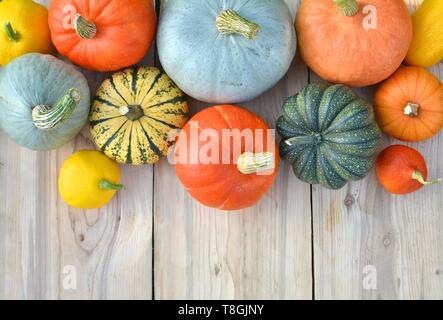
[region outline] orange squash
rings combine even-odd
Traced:
[[[279,156],[274,136],[264,121],[252,112],[236,106],[228,105],[209,107],[195,115],[184,127],[177,141],[175,153],[175,169],[178,177],[191,196],[204,205],[222,210],[236,210],[252,206],[270,189],[277,176]]]
[[[357,87],[372,85],[381,82],[395,72],[405,58],[412,39],[412,23],[404,0],[303,0],[297,14],[296,25],[301,55],[308,66],[324,79],[334,83],[339,83]]]
[[[151,0],[52,0],[49,11],[49,24],[52,40],[57,50],[64,56],[76,64],[86,69],[103,72],[119,70],[137,63],[145,56],[154,38],[156,27],[156,17],[154,8]]]
[[[417,67],[405,67],[400,69],[380,86],[376,92],[374,98],[374,106],[377,119],[382,130],[391,136],[402,141],[415,142],[424,140],[430,138],[439,132],[443,126],[443,85],[434,75],[425,69]]]
[[[376,164],[376,173],[379,181],[384,188],[389,192],[393,194],[406,194],[414,192],[422,188],[423,186],[437,183],[441,181],[441,179],[426,181],[428,173],[426,163],[422,155],[416,150],[406,146],[398,145],[394,145],[385,149],[378,157]]]

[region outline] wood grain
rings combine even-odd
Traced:
[[[313,187],[313,200],[315,295],[316,299],[443,299],[443,242],[441,209],[443,204],[442,196],[443,185],[429,187],[409,196],[393,196],[385,192],[377,182],[375,174],[371,173],[368,178],[358,183],[351,183],[339,192],[328,191],[318,187]],[[440,160],[443,155],[443,132],[429,141],[409,145],[421,151],[428,161],[430,176],[443,175],[443,166]],[[374,274],[371,270],[376,270],[376,289],[365,289],[364,281]],[[374,88],[357,90],[366,98],[371,99]],[[443,62],[432,70],[443,81]],[[385,137],[383,147],[393,144],[402,143]],[[412,12],[420,1],[409,0],[408,5]]]
[[[177,180],[172,166],[165,159],[155,166],[136,167],[122,166],[122,176],[126,189],[102,210],[85,211],[71,209],[58,197],[57,180],[60,165],[76,150],[94,148],[89,135],[89,128],[85,128],[76,140],[54,152],[35,152],[20,148],[0,130],[0,299],[296,299],[443,299],[443,221],[441,215],[443,186],[432,186],[412,195],[401,197],[389,195],[379,186],[373,173],[362,182],[350,184],[339,192],[328,191],[317,186],[311,187],[297,180],[286,163],[282,163],[277,183],[262,201],[253,208],[236,212],[222,212],[206,208],[192,200]],[[260,115],[273,127],[285,98],[297,92],[305,85],[316,78],[297,57],[285,78],[272,90],[244,106]],[[427,159],[431,176],[443,176],[443,132],[429,141],[410,145],[421,151]],[[366,290],[364,286],[366,266],[374,266],[377,273],[377,290]],[[93,93],[106,75],[86,72]],[[154,47],[141,64],[158,66]],[[66,287],[66,278],[72,275],[72,267],[77,273],[76,289]],[[208,105],[189,99],[193,114]],[[443,62],[431,70],[443,80]],[[375,88],[357,90],[369,100]],[[287,0],[294,15],[300,0]],[[384,137],[383,146],[400,142]],[[411,10],[421,1],[408,0]],[[47,5],[50,0],[39,0]]]
[[[150,299],[152,295],[152,201],[153,172],[152,165],[140,168],[126,166],[122,167],[122,180],[126,187],[109,205],[99,210],[82,211],[69,208],[58,196],[57,181],[59,169],[64,160],[78,149],[95,149],[89,135],[89,129],[85,128],[76,140],[56,151],[46,152],[33,152],[20,147],[0,132],[0,190],[0,299]],[[92,95],[106,75],[85,72],[90,84]],[[64,285],[66,278],[77,275],[76,289]],[[152,65],[154,56],[152,51],[142,63]],[[42,0],[41,2],[48,6],[49,0]]]
[[[290,167],[285,163],[281,166],[277,183],[264,199],[255,207],[237,212],[223,212],[206,208],[191,199],[177,179],[172,166],[167,161],[163,161],[155,167],[154,191],[155,245],[154,273],[155,299],[310,299],[312,295],[311,268],[310,186],[299,183],[292,175]],[[256,100],[242,105],[262,116],[270,126],[274,126],[285,98],[299,91],[308,81],[308,70],[297,57],[286,77],[274,88]],[[191,108],[194,113],[207,105],[191,100]],[[294,14],[299,1],[287,1]]]

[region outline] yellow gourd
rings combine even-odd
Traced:
[[[406,63],[410,65],[424,67],[429,67],[437,63],[443,59],[443,0],[425,0],[412,16],[413,24],[413,40],[406,58]]]
[[[53,50],[48,23],[48,12],[45,7],[30,0],[4,0],[0,2],[0,66],[5,65],[15,58],[30,52],[47,53],[51,53]]]
[[[120,169],[117,163],[107,157],[103,153],[96,151],[87,151],[86,150],[76,152],[63,163],[59,177],[59,191],[61,196],[66,203],[73,207],[83,209],[93,209],[102,207],[110,201],[118,190],[124,189],[120,183]]]

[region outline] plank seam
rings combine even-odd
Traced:
[[[311,290],[312,294],[312,300],[316,300],[315,291],[315,269],[314,242],[314,223],[313,196],[313,187],[314,186],[310,185],[310,197],[311,229],[311,280],[312,286]],[[311,82],[311,71],[309,66],[307,70],[308,74],[308,84],[312,83]]]
[[[155,165],[153,165],[152,176],[152,206],[151,210],[152,218],[152,225],[151,229],[152,234],[151,267],[151,283],[152,289],[151,296],[151,300],[156,300],[155,293]],[[161,0],[154,0],[154,4],[156,12],[157,20],[157,27],[158,29],[159,16],[161,4]],[[154,50],[154,66],[159,68],[159,64],[157,52],[157,43],[155,40],[153,44]]]

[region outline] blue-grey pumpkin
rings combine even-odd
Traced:
[[[295,29],[289,9],[283,0],[169,0],[160,17],[157,39],[159,57],[165,71],[185,93],[201,101],[217,103],[234,103],[248,101],[260,95],[275,85],[287,73],[296,51],[296,40]]]
[[[281,156],[288,160],[292,165],[296,176],[303,181],[312,184],[320,184],[331,189],[340,189],[349,181],[354,181],[362,179],[368,174],[374,163],[374,159],[381,136],[381,132],[374,118],[372,107],[369,103],[359,97],[350,89],[343,85],[330,85],[317,83],[307,85],[302,91],[295,96],[288,98],[283,107],[283,115],[277,120],[277,130],[282,139],[280,146]]]
[[[90,93],[86,78],[72,66],[50,55],[32,53],[17,58],[0,71],[0,124],[7,135],[19,144],[27,148],[35,150],[45,150],[56,149],[73,139],[87,122],[90,106]]]

